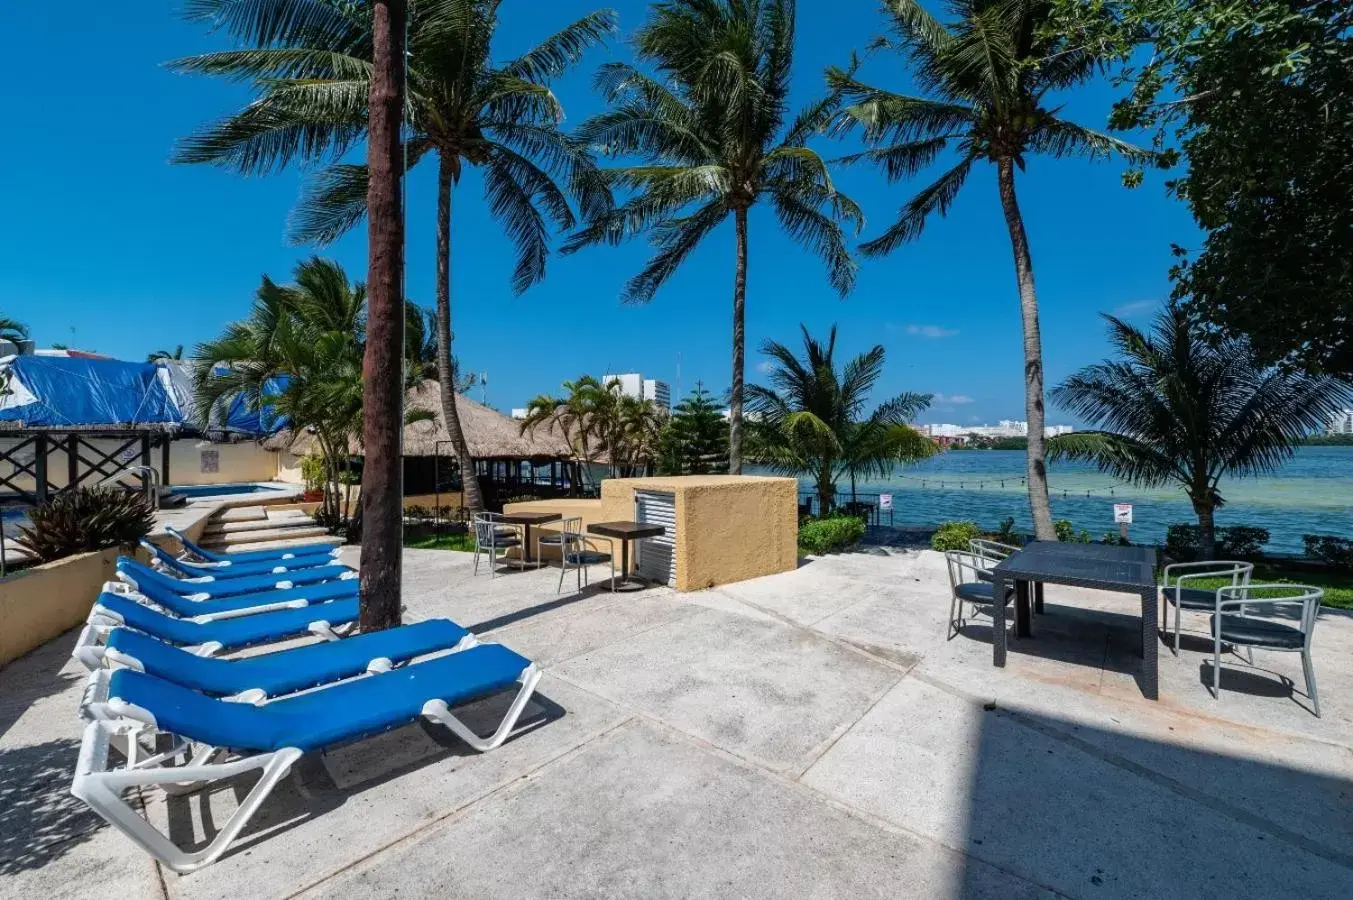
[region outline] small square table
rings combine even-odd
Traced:
[[[524,528],[522,558],[522,567],[532,562],[531,549],[531,527],[562,519],[562,514],[555,512],[524,512],[514,513],[503,513],[497,521],[502,524],[520,525]]]
[[[586,527],[589,533],[619,540],[622,546],[622,563],[620,577],[617,581],[615,589],[631,591],[640,589],[646,586],[643,580],[629,574],[629,541],[661,536],[665,534],[665,527],[660,525],[630,521],[613,521],[593,524]]]
[[[1147,699],[1158,700],[1158,660],[1156,552],[1153,548],[1037,541],[1012,554],[992,569],[993,597],[1001,597],[1009,580],[1016,583],[1015,617],[1017,637],[1031,637],[1028,584],[1049,583],[1134,594],[1141,598],[1142,690]],[[1004,603],[994,603],[993,664],[1001,668],[1005,665],[1007,652]]]

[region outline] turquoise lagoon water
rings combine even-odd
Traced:
[[[1301,552],[1303,533],[1321,533],[1353,537],[1353,447],[1302,447],[1280,471],[1261,478],[1224,480],[1219,489],[1227,502],[1217,514],[1218,525],[1252,525],[1269,529],[1272,537],[1266,549],[1277,552]],[[1024,484],[1025,454],[1021,451],[950,451],[920,463],[900,468],[887,478],[858,483],[859,493],[892,493],[894,526],[932,526],[946,520],[969,519],[989,528],[1011,515],[1020,529],[1032,530]],[[1184,494],[1175,488],[1143,489],[1128,486],[1081,463],[1051,463],[1049,477],[1054,518],[1067,518],[1097,539],[1113,529],[1113,504],[1133,503],[1135,514],[1130,536],[1137,541],[1160,542],[1169,524],[1197,520]],[[838,484],[840,499],[848,499],[849,483]],[[801,491],[812,492],[811,482],[801,478]]]

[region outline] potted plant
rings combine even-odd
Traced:
[[[303,500],[307,502],[322,502],[324,498],[324,484],[326,480],[326,467],[322,457],[314,454],[308,454],[301,459],[300,465],[301,473],[304,483]]]

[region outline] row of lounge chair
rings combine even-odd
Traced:
[[[470,631],[447,619],[433,619],[378,632],[358,633],[357,573],[338,562],[327,544],[234,554],[213,554],[172,530],[185,549],[181,558],[145,541],[154,568],[124,557],[117,564],[118,581],[106,583],[91,612],[72,655],[91,671],[79,712],[86,723],[71,793],[169,868],[186,874],[211,863],[227,850],[279,781],[304,754],[372,736],[424,718],[443,727],[478,751],[492,750],[520,730],[517,724],[542,674],[535,664],[502,645],[480,642]],[[185,851],[140,814],[122,797],[127,790],[158,788],[183,794],[257,769],[262,774],[243,802],[205,846]],[[478,735],[451,710],[458,705],[509,690],[517,693],[492,735]],[[299,646],[267,647],[309,634],[321,640]],[[271,650],[234,659],[219,655],[250,647]]]

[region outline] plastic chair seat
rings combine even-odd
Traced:
[[[1267,620],[1231,614],[1222,614],[1220,635],[1222,642],[1265,648],[1292,650],[1301,649],[1305,643],[1305,635],[1299,628]],[[1217,636],[1217,616],[1211,618],[1212,635]]]
[[[960,598],[973,603],[990,604],[994,603],[994,588],[991,583],[983,582],[970,582],[957,585],[954,589],[955,594]],[[1006,588],[1005,602],[1009,603],[1015,594],[1013,588]]]
[[[1216,606],[1216,591],[1194,588],[1179,588],[1178,593],[1178,604],[1182,609],[1197,610],[1213,610]],[[1174,603],[1176,598],[1175,588],[1168,588],[1164,592],[1168,602]]]
[[[611,562],[612,554],[595,551],[581,551],[567,554],[567,562],[571,565],[590,565],[607,562]]]

